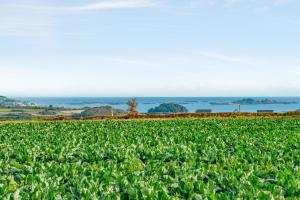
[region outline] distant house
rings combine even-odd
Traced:
[[[195,111],[197,112],[195,113],[212,113],[212,109],[199,109]]]
[[[257,110],[257,113],[274,113],[274,110]]]

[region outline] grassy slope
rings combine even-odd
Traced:
[[[295,119],[226,119],[218,120],[210,119],[208,120],[166,120],[136,121],[100,121],[32,123],[4,123],[0,125],[0,198],[12,194],[18,195],[27,198],[31,195],[37,197],[56,198],[60,196],[93,198],[97,197],[114,198],[119,197],[123,198],[148,197],[152,199],[160,198],[164,199],[173,198],[198,198],[206,196],[212,199],[217,198],[242,198],[251,197],[262,198],[279,197],[294,198],[300,195],[299,185],[300,181],[300,121]]]
[[[16,108],[12,109],[8,108],[0,108],[0,115],[9,114],[18,114],[22,113],[31,114],[36,114],[46,109],[38,108]]]

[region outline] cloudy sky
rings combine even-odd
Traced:
[[[0,0],[0,95],[13,96],[207,96],[300,96],[300,0],[295,0]]]

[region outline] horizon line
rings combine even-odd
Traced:
[[[276,95],[272,96],[257,96],[252,95],[248,96],[7,96],[5,97],[18,98],[242,98],[252,98],[250,97],[259,98],[300,98],[300,96],[280,96]]]

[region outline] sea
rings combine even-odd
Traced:
[[[182,105],[186,107],[190,112],[194,112],[198,109],[210,109],[214,112],[232,112],[238,109],[238,105],[213,105],[210,103],[218,103],[231,102],[239,100],[246,98],[251,98],[257,100],[261,100],[266,99],[274,100],[278,102],[296,102],[292,104],[267,104],[245,105],[240,105],[241,112],[255,112],[258,110],[273,110],[276,112],[281,112],[294,111],[300,109],[300,97],[141,97],[137,98],[138,106],[137,108],[139,112],[146,113],[149,109],[157,106],[163,103],[174,103]],[[68,108],[73,109],[78,109],[88,107],[110,106],[116,109],[128,109],[127,101],[132,98],[128,97],[17,97],[19,100],[32,102],[41,105],[47,106],[52,105],[52,106]]]

